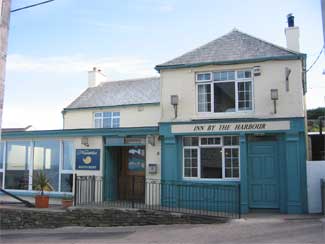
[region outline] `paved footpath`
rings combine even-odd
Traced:
[[[252,216],[238,220],[234,220],[224,224],[200,225],[181,225],[129,227],[100,227],[96,228],[84,227],[68,227],[53,229],[11,230],[1,231],[0,240],[0,244],[13,243],[43,243],[47,244],[54,243],[58,244],[65,243],[87,244],[98,243],[238,243],[242,244],[263,243],[314,243],[325,244],[325,219],[320,216],[298,216],[286,215],[258,216]]]

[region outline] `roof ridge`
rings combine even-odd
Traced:
[[[111,83],[123,82],[134,81],[141,80],[145,80],[160,79],[160,76],[153,76],[151,77],[135,78],[120,80],[108,81],[102,82],[97,86],[96,87],[106,84]]]
[[[294,54],[302,54],[301,52],[297,52],[281,46],[265,40],[261,38],[257,37],[242,31],[236,28],[234,28],[229,34],[232,32],[238,32],[245,35],[255,39],[273,46],[274,47],[287,51]]]

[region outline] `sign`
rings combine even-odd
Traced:
[[[100,168],[100,149],[76,149],[76,170],[99,170]]]
[[[230,132],[253,131],[262,131],[285,130],[290,130],[290,121],[274,121],[272,122],[253,122],[231,123],[219,123],[197,124],[192,124],[172,125],[172,133],[196,133],[219,132]]]
[[[134,147],[133,147],[129,149],[128,154],[128,170],[133,171],[144,171],[145,167],[145,151],[143,147],[138,147],[140,148]]]

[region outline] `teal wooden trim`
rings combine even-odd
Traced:
[[[129,104],[119,105],[105,106],[101,106],[87,107],[69,108],[64,108],[61,113],[64,114],[69,111],[87,110],[101,110],[114,108],[125,107],[142,106],[159,105],[160,105],[160,102],[157,102],[153,103],[147,103]]]
[[[248,186],[249,182],[248,175],[248,166],[247,147],[247,141],[246,136],[243,132],[242,134],[241,132],[239,141],[240,143],[240,188],[241,194],[240,192],[241,198],[241,213],[247,213],[249,212],[248,201]]]
[[[162,70],[172,69],[187,68],[192,68],[205,66],[210,65],[227,65],[236,64],[253,63],[269,61],[289,60],[293,60],[306,59],[306,54],[298,53],[296,54],[280,56],[276,56],[257,58],[248,59],[234,60],[227,61],[207,62],[203,62],[190,64],[186,64],[166,65],[159,65],[155,66],[155,69],[159,72]]]
[[[297,134],[288,133],[286,136],[286,158],[287,174],[286,178],[287,188],[287,212],[292,214],[303,213],[301,198],[302,196],[302,192],[300,159],[301,154],[299,146],[299,135]]]
[[[73,129],[51,130],[33,131],[11,132],[2,132],[2,139],[10,139],[27,138],[62,137],[68,137],[91,136],[117,136],[140,135],[146,135],[151,134],[158,135],[159,131],[158,127],[153,126],[149,127],[135,127],[113,128],[100,128],[78,129]]]

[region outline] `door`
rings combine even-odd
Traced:
[[[249,208],[262,208],[275,209],[279,208],[279,169],[277,151],[277,141],[256,141],[254,142],[249,142],[248,147],[248,171],[249,193]]]
[[[135,146],[133,147],[122,147],[121,160],[119,175],[119,198],[122,200],[136,200],[142,202],[144,201],[145,191],[145,146]]]

